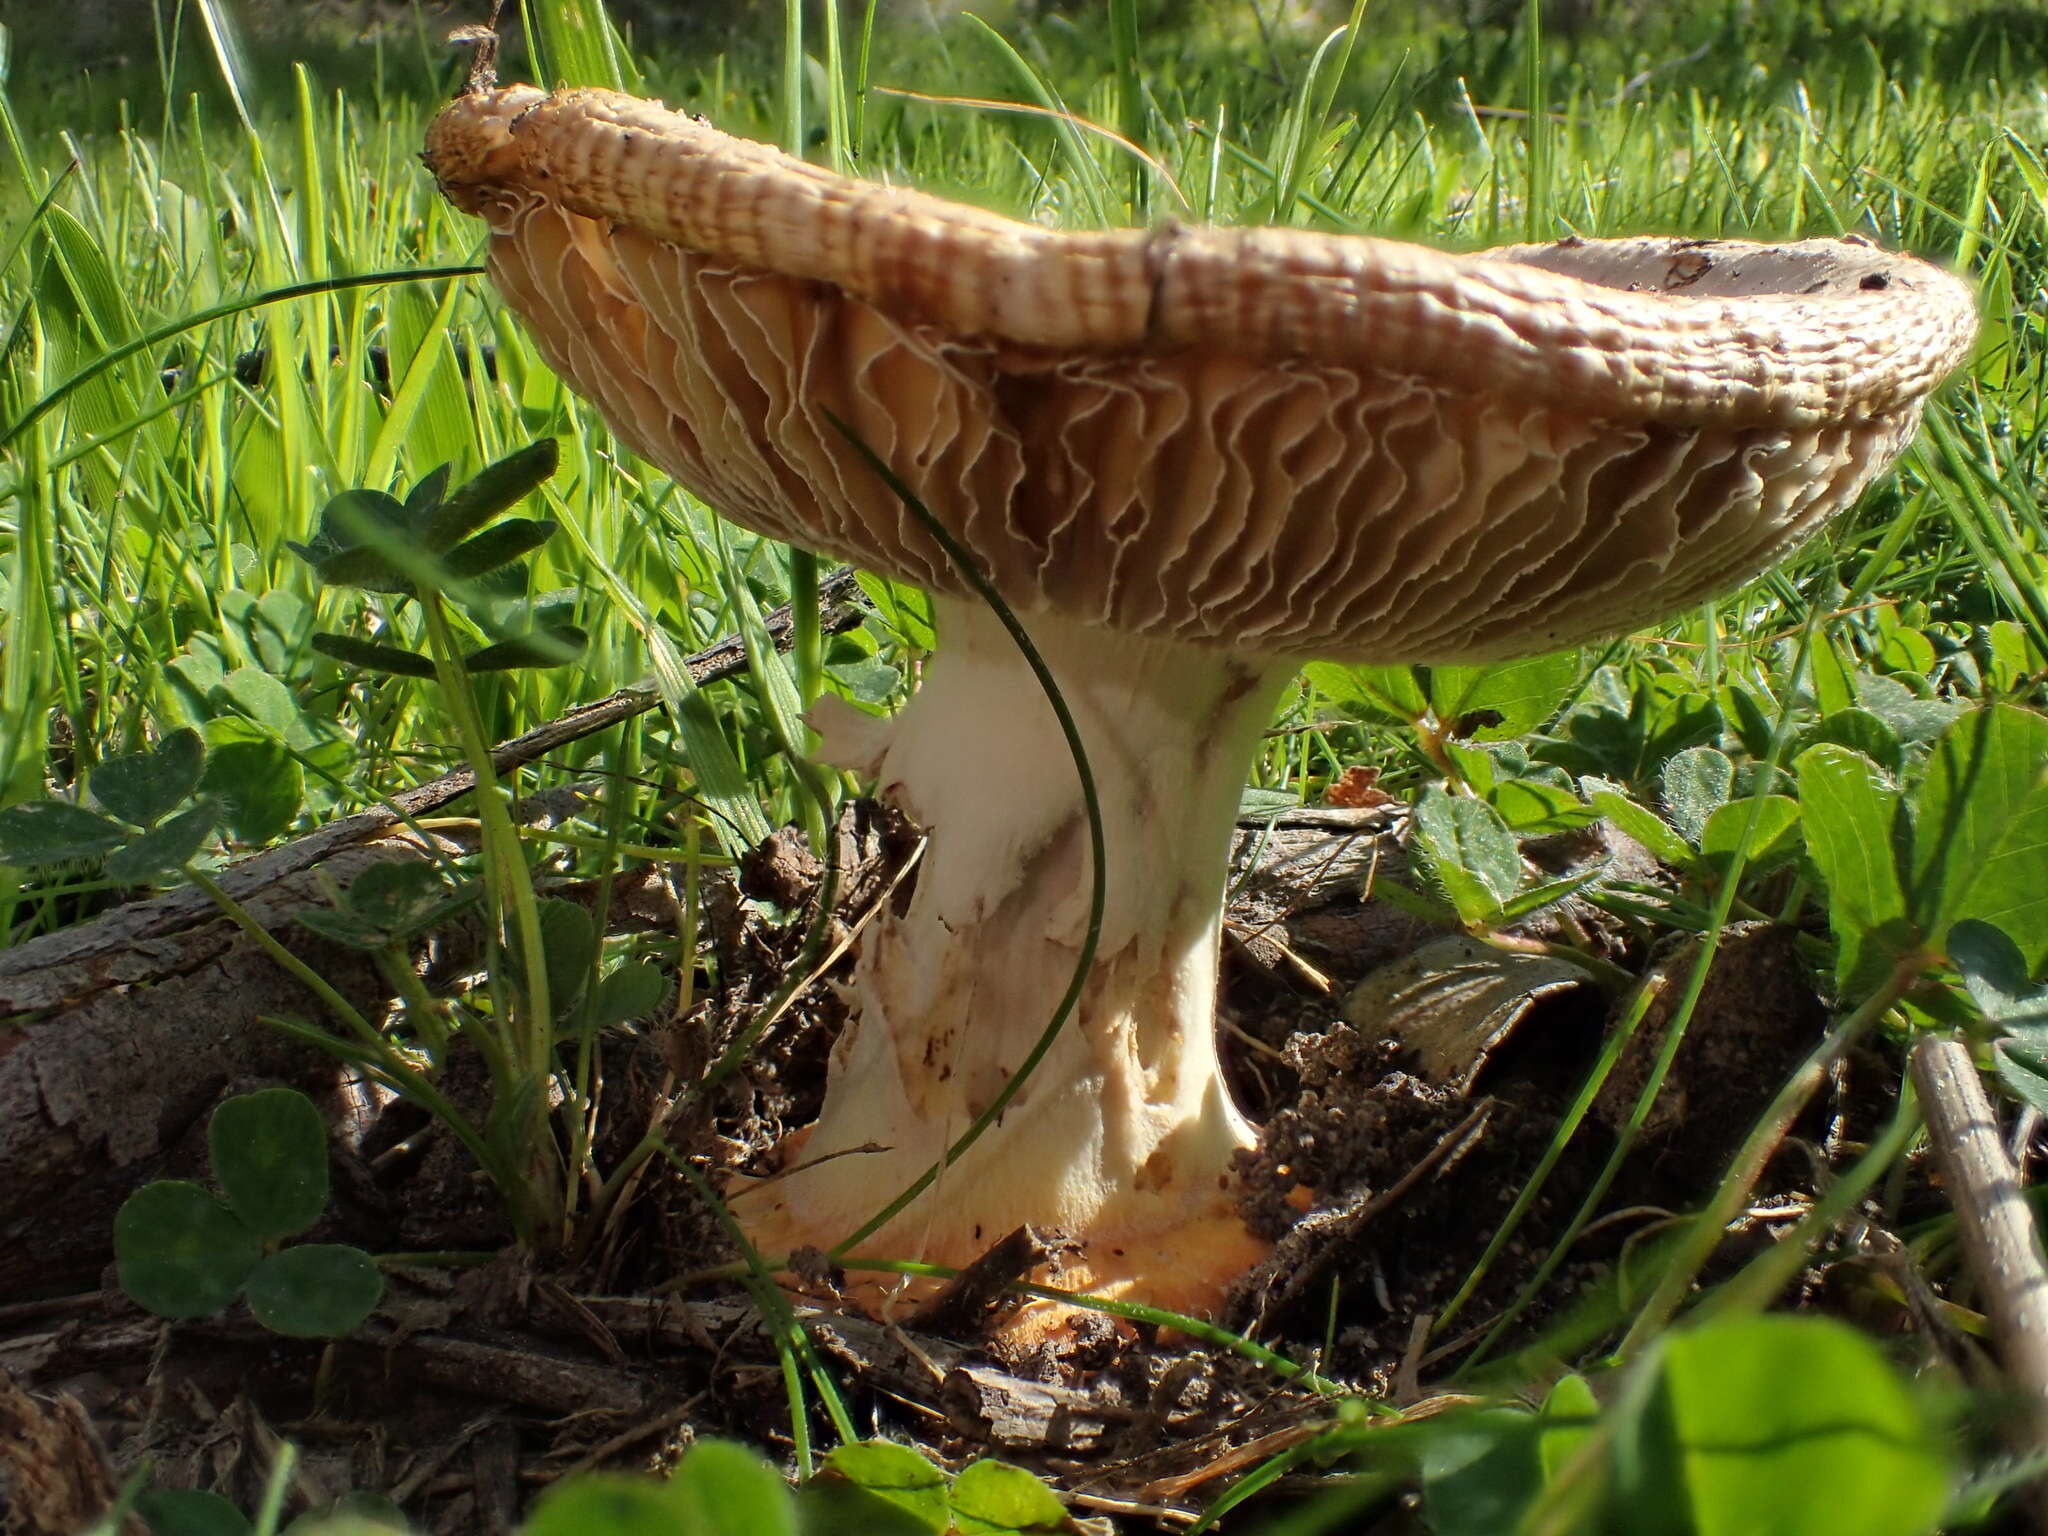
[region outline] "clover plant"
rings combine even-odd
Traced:
[[[373,1258],[346,1244],[286,1243],[316,1224],[328,1206],[329,1164],[325,1127],[312,1101],[294,1089],[276,1088],[230,1098],[216,1109],[209,1126],[209,1152],[217,1193],[191,1181],[159,1179],[131,1194],[115,1216],[114,1241],[119,1284],[135,1303],[167,1319],[190,1319],[214,1315],[240,1295],[262,1325],[282,1335],[307,1338],[337,1337],[355,1329],[381,1302],[385,1282]]]

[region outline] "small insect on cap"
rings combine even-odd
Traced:
[[[1851,501],[1910,439],[1926,396],[1968,353],[1978,324],[1970,290],[1942,269],[1855,238],[1774,244],[1658,238],[1576,240],[1455,256],[1400,242],[1284,229],[1159,229],[1061,233],[907,190],[846,179],[649,102],[607,92],[514,87],[465,94],[430,129],[426,159],[450,200],[491,225],[490,273],[553,367],[600,407],[624,440],[736,523],[946,592],[965,583],[832,421],[845,422],[977,556],[1011,605],[1130,632],[1285,658],[1469,661],[1541,651],[1638,626],[1749,578]]]

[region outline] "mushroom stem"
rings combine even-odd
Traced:
[[[867,1253],[963,1265],[1024,1221],[1054,1229],[1081,1244],[1079,1266],[1064,1277],[1185,1310],[1211,1307],[1260,1250],[1235,1213],[1233,1155],[1254,1141],[1221,1076],[1213,1027],[1217,953],[1229,837],[1248,763],[1290,667],[1204,648],[1122,635],[1040,613],[1025,622],[1079,728],[1104,819],[1108,888],[1099,945],[1073,1017],[998,1121],[893,1221],[859,1246]],[[1003,628],[979,605],[937,599],[944,641],[918,693],[893,720],[876,721],[845,708],[813,712],[831,759],[874,774],[881,791],[924,829],[929,839],[907,907],[883,915],[863,938],[853,989],[854,1019],[833,1054],[821,1118],[785,1148],[802,1168],[737,1206],[762,1247],[829,1246],[851,1234],[936,1161],[994,1098],[1037,1041],[1071,982],[1090,916],[1089,828],[1075,764],[1042,688]],[[873,1143],[888,1150],[829,1157]]]

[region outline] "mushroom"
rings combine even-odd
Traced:
[[[846,179],[649,102],[602,91],[511,88],[465,94],[431,126],[425,158],[449,200],[489,224],[489,273],[552,367],[600,408],[623,442],[737,523],[930,589],[943,642],[914,698],[888,722],[819,709],[827,755],[866,772],[929,836],[912,895],[866,930],[819,1120],[785,1146],[794,1170],[737,1202],[755,1241],[775,1251],[840,1242],[943,1155],[1027,1057],[1071,979],[1089,913],[1090,843],[1075,767],[1039,681],[965,578],[831,418],[845,423],[967,549],[1030,634],[1080,727],[1107,828],[1107,894],[1098,949],[1075,1014],[995,1125],[862,1249],[961,1265],[1025,1221],[1061,1231],[1081,1246],[1072,1279],[1190,1311],[1210,1307],[1261,1251],[1236,1214],[1234,1160],[1255,1138],[1220,1074],[1212,1011],[1227,848],[1246,768],[1283,687],[1304,659],[1470,663],[1536,653],[1642,625],[1754,576],[1854,499],[1914,432],[1924,398],[1965,356],[1977,329],[1972,295],[1953,275],[1853,237],[1772,244],[1651,238],[1564,241],[1456,255],[1384,240],[1277,229],[1048,230],[914,192]]]

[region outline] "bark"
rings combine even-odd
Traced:
[[[98,921],[0,954],[0,1014],[31,1017],[0,1034],[0,1300],[94,1279],[107,1258],[112,1214],[135,1186],[160,1172],[232,1080],[273,1078],[311,1088],[333,1079],[333,1059],[261,1023],[263,1016],[317,1017],[318,1003],[225,920],[193,912],[173,897],[119,907]],[[367,959],[291,929],[291,946],[357,1006],[374,1012],[388,992]],[[326,902],[310,869],[298,869],[256,887],[242,879],[242,900],[266,927],[285,931],[295,911]],[[416,844],[388,838],[335,851],[320,866],[342,887],[375,861],[426,856]]]

